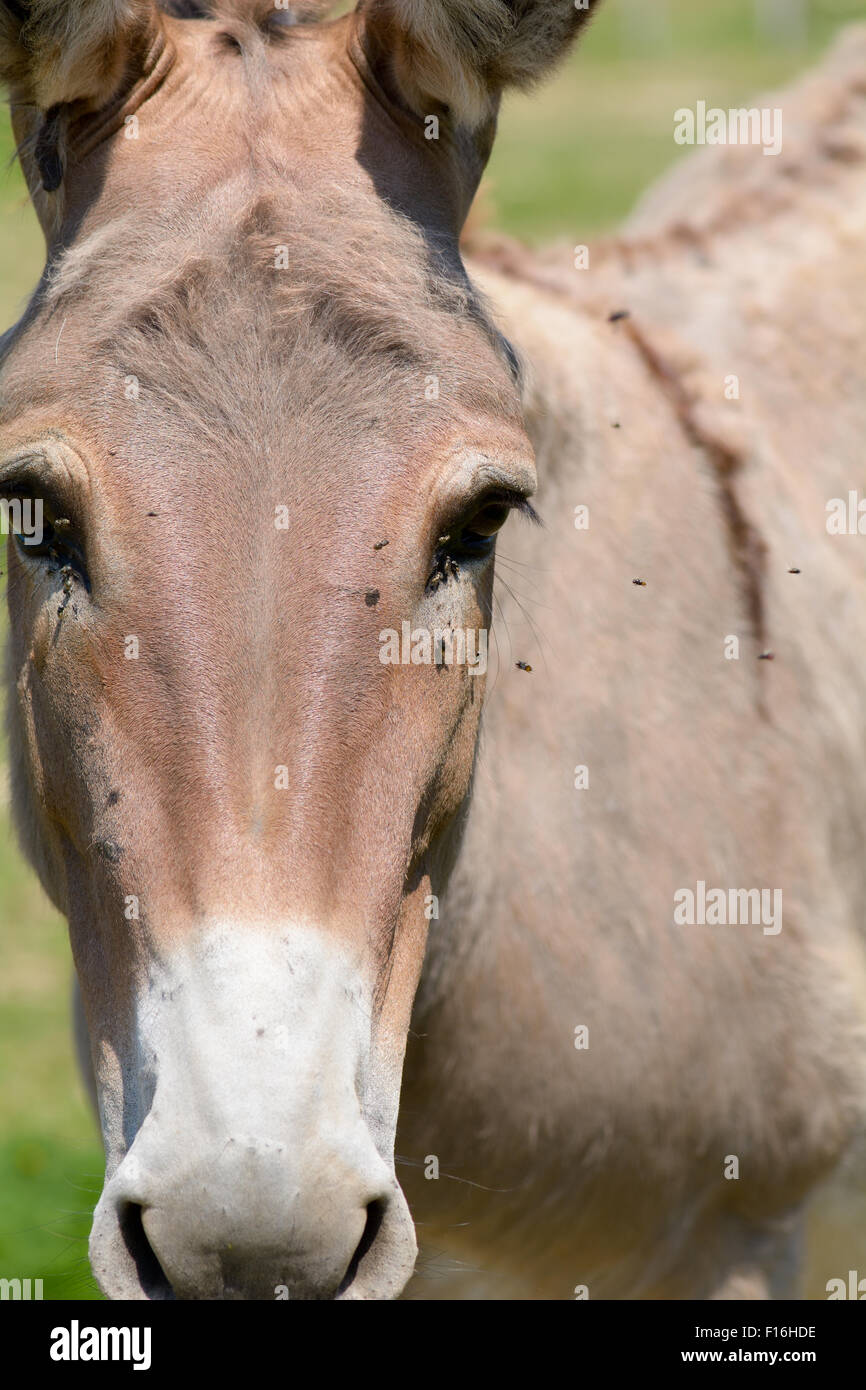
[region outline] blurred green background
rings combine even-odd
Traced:
[[[823,50],[841,24],[864,15],[863,0],[607,0],[579,50],[552,82],[532,96],[508,99],[487,183],[494,223],[531,243],[564,234],[577,242],[615,226],[654,177],[684,152],[672,142],[673,110],[703,99],[710,105],[735,106],[797,74]],[[90,1213],[101,1186],[103,1155],[73,1062],[69,1012],[71,970],[65,928],[18,853],[9,817],[4,752],[0,822],[0,1277],[43,1277],[46,1299],[99,1297],[85,1257]],[[14,142],[4,110],[0,132],[0,328],[15,322],[43,267],[43,245],[14,157]],[[826,1279],[835,1274],[832,1234],[812,1237],[814,1271],[809,1292],[821,1298]],[[840,1229],[854,1217],[851,1209],[830,1197],[825,1214]]]

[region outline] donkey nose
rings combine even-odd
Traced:
[[[124,1299],[284,1299],[385,1298],[397,1296],[412,1270],[415,1256],[414,1232],[401,1190],[376,1151],[363,1165],[337,1152],[323,1156],[304,1182],[287,1162],[283,1144],[257,1144],[229,1137],[221,1161],[188,1167],[174,1180],[154,1181],[142,1172],[118,1170],[97,1209],[91,1241],[91,1257],[98,1280],[109,1297]]]
[[[310,1191],[304,1192],[278,1165],[265,1159],[242,1165],[244,1171],[234,1182],[223,1169],[218,1182],[206,1168],[188,1175],[167,1193],[155,1192],[150,1204],[140,1208],[142,1232],[177,1299],[207,1299],[236,1297],[273,1300],[284,1288],[293,1299],[333,1298],[343,1282],[367,1226],[369,1207],[374,1213],[387,1196],[385,1183],[347,1170],[336,1159],[324,1160]]]
[[[139,1009],[136,1060],[125,1063],[126,1151],[119,1145],[108,1161],[109,1177],[94,1216],[90,1250],[94,1273],[107,1296],[120,1299],[392,1298],[398,1296],[412,1271],[415,1255],[414,1228],[391,1164],[382,1157],[394,1141],[385,1119],[390,1102],[370,1055],[370,1010],[361,1006],[367,984],[343,946],[323,933],[290,923],[268,931],[217,922],[173,948],[171,957],[153,966]]]

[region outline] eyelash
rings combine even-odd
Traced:
[[[38,545],[28,544],[20,533],[13,533],[20,555],[31,561],[43,561],[53,569],[68,576],[75,575],[85,587],[89,587],[83,550],[73,538],[76,532],[70,522],[68,535],[58,533],[55,529],[55,523],[68,518],[64,504],[46,494],[37,500],[33,493],[19,488],[0,493],[0,498],[7,503],[17,500],[23,502],[41,500],[43,504],[43,537]]]
[[[450,528],[440,537],[434,556],[434,566],[426,585],[427,592],[433,592],[442,583],[447,583],[449,578],[458,579],[460,572],[459,560],[464,559],[468,563],[487,557],[494,549],[497,537],[511,513],[516,512],[524,515],[535,524],[541,524],[540,517],[528,499],[518,492],[504,491],[493,494],[479,502],[463,523]],[[501,507],[505,514],[502,522],[490,536],[480,537],[474,553],[460,552],[456,539],[462,534],[471,532],[471,521],[487,510]]]

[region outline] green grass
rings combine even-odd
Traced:
[[[617,223],[652,179],[682,153],[672,141],[673,111],[702,97],[713,104],[731,106],[788,80],[822,50],[841,20],[857,17],[861,0],[814,0],[805,47],[789,49],[755,33],[752,0],[669,0],[670,31],[653,34],[642,29],[621,0],[609,0],[578,53],[540,93],[507,101],[488,182],[498,224],[530,242],[564,234],[578,242]],[[69,1020],[70,963],[64,928],[15,848],[7,811],[0,806],[0,1277],[44,1278],[46,1297],[94,1297],[95,1287],[84,1260],[90,1208],[100,1187],[102,1163],[97,1134],[73,1065]],[[0,121],[0,328],[15,321],[43,266],[43,243],[13,155],[11,132],[5,114]],[[643,0],[645,14],[661,5],[661,0]]]
[[[602,8],[573,58],[537,93],[507,99],[487,177],[498,224],[530,242],[565,234],[576,242],[615,226],[629,211],[640,192],[671,163],[689,153],[673,143],[673,112],[702,98],[711,105],[734,106],[790,80],[824,49],[842,20],[862,14],[861,0],[831,0],[812,6],[805,46],[770,43],[756,31],[753,0],[668,0],[669,26],[654,34],[628,20],[639,10],[637,0],[629,7],[615,3]],[[646,11],[651,11],[657,0],[642,0]]]
[[[95,1125],[88,1112],[70,1047],[69,1003],[71,972],[65,922],[53,911],[15,844],[5,803],[0,814],[0,1277],[43,1278],[45,1297],[93,1297],[96,1290],[85,1260],[90,1208],[101,1186],[102,1154]]]

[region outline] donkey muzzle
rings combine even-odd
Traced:
[[[377,1116],[396,1112],[396,1097],[377,1096],[371,1055],[370,991],[348,965],[345,950],[310,928],[211,928],[152,971],[139,1005],[136,1048],[122,1067],[124,1098],[101,1095],[109,1175],[95,1215],[90,1245],[92,1267],[105,1294],[115,1299],[369,1299],[397,1297],[411,1274],[416,1252],[413,1225],[392,1167],[393,1130],[374,1134],[365,1114],[365,1101]],[[122,1115],[123,1138],[113,1133],[112,1115]]]

